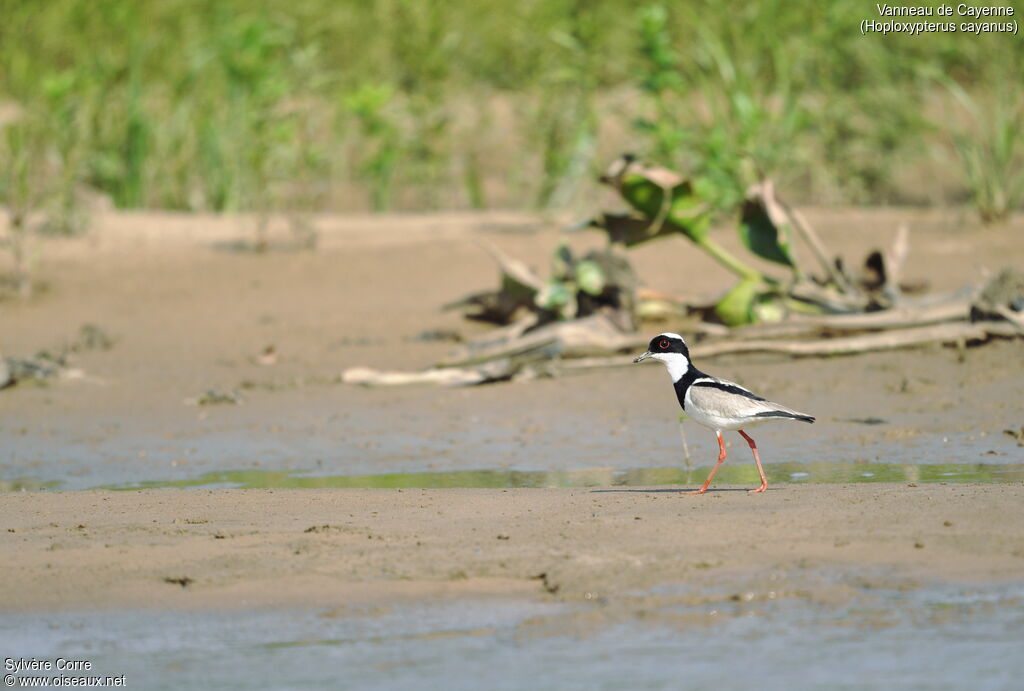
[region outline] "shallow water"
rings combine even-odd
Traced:
[[[673,480],[659,479],[666,472],[691,466],[703,474],[718,454],[714,434],[690,422],[680,426],[670,419],[582,414],[571,409],[527,409],[502,402],[469,414],[458,392],[444,392],[447,407],[433,413],[422,411],[416,401],[396,410],[360,409],[355,398],[343,415],[306,400],[275,406],[263,400],[228,410],[213,410],[208,419],[167,421],[144,416],[99,422],[93,416],[52,419],[0,419],[0,489],[81,489],[116,486],[207,486],[218,475],[254,471],[269,478],[251,486],[266,486],[277,473],[292,478],[317,477],[371,477],[429,475],[445,482],[493,470],[491,485],[479,479],[458,486],[517,486],[499,476],[537,478],[537,472],[550,474],[541,484],[575,484],[584,472],[614,480],[613,474],[656,473],[653,484],[702,481],[678,475]],[[986,482],[986,471],[973,469],[980,465],[1024,465],[1024,450],[1000,431],[948,430],[941,436],[919,432],[935,422],[921,413],[899,413],[878,424],[872,418],[821,420],[821,428],[776,426],[758,428],[756,436],[771,481],[822,481],[830,465],[841,469],[826,474],[849,482],[861,464],[872,462],[897,467],[962,464],[966,467],[947,471]],[[749,482],[756,477],[747,447],[737,434],[726,434],[730,457],[723,468],[723,481]],[[910,470],[887,477],[912,480]],[[861,472],[882,472],[882,466]],[[570,480],[552,479],[562,473]]]
[[[550,472],[479,470],[427,473],[399,473],[375,475],[329,476],[290,473],[283,471],[246,470],[208,473],[188,480],[143,482],[107,486],[106,489],[177,488],[450,488],[519,488],[690,485],[702,483],[710,469],[651,468],[629,469],[596,468]],[[1024,482],[1024,465],[964,464],[902,465],[879,463],[840,463],[818,462],[779,464],[766,470],[770,483],[961,482]],[[758,483],[755,467],[723,466],[716,475],[716,481],[725,484]]]
[[[569,432],[586,441],[569,441],[566,428],[549,429],[528,445],[507,431],[475,428],[456,444],[444,439],[406,435],[388,436],[375,443],[348,439],[331,449],[332,438],[294,438],[288,434],[273,440],[235,430],[204,434],[187,441],[120,435],[89,444],[57,436],[53,443],[41,444],[39,438],[10,437],[0,451],[0,490],[172,487],[425,487],[561,487],[614,485],[701,484],[718,452],[712,434],[688,432],[690,457],[682,457],[680,439],[653,439],[642,429],[627,437],[600,430],[589,434],[569,424]],[[784,434],[784,428],[769,428],[757,436],[769,482],[925,482],[948,481],[996,482],[1024,480],[1024,450],[1002,435],[969,434],[876,441],[793,438]],[[723,483],[758,483],[757,473],[745,444],[736,441],[716,479]],[[679,465],[651,465],[649,461],[662,459]],[[775,460],[788,458],[817,459],[804,462]]]
[[[325,688],[454,689],[783,688],[1014,688],[1024,670],[1024,586],[959,587],[856,584],[836,574],[815,574],[787,597],[698,597],[679,588],[641,593],[612,602],[560,603],[491,598],[420,604],[326,610],[287,609],[223,612],[133,612],[14,614],[0,619],[0,645],[7,656],[54,660],[57,656],[90,660],[94,674],[126,675],[128,688]],[[836,602],[819,595],[832,585],[848,593]]]
[[[185,479],[159,480],[102,485],[92,488],[121,490],[159,488],[237,488],[241,489],[278,488],[533,488],[556,487],[631,487],[702,484],[711,468],[669,468],[598,468],[557,471],[473,470],[442,472],[395,473],[371,475],[324,475],[278,470],[235,470],[212,472]],[[924,483],[967,482],[995,483],[1024,481],[1024,464],[956,463],[952,464],[902,465],[883,463],[838,463],[821,461],[813,463],[783,463],[765,469],[770,484],[905,482]],[[722,466],[714,481],[723,484],[758,484],[755,467],[738,466]],[[45,482],[34,478],[20,478],[0,483],[0,490],[64,489],[64,483],[56,481]]]

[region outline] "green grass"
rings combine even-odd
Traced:
[[[1024,91],[1018,82],[1008,81],[1005,87],[996,93],[993,105],[987,108],[957,85],[950,84],[953,94],[972,119],[971,128],[952,132],[959,162],[964,170],[972,201],[983,222],[987,224],[1005,221],[1024,199],[1024,135],[1020,132],[1024,120]]]
[[[120,207],[271,213],[323,210],[572,206],[593,195],[594,174],[622,150],[631,150],[694,175],[712,190],[720,209],[730,209],[759,170],[772,174],[795,201],[885,203],[901,197],[895,182],[954,141],[961,156],[949,174],[986,214],[1019,204],[1020,145],[1001,131],[961,130],[924,112],[926,98],[939,87],[925,72],[944,74],[980,105],[1023,74],[1024,46],[1014,35],[859,36],[858,23],[876,13],[873,4],[844,0],[828,3],[772,0],[735,6],[709,1],[640,4],[618,0],[382,0],[377,2],[252,0],[46,0],[0,0],[0,108],[11,104],[39,119],[41,158],[49,172],[38,204],[51,212],[54,232],[77,232],[76,193],[83,187],[99,191]],[[13,193],[5,184],[0,197],[5,204]],[[979,123],[995,118],[983,108]]]

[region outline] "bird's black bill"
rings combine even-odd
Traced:
[[[635,364],[640,362],[652,356],[652,354],[649,350],[634,359],[633,362]]]

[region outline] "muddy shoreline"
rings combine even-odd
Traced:
[[[0,574],[5,611],[140,608],[226,609],[277,606],[337,606],[433,597],[496,595],[575,601],[603,597],[608,599],[671,582],[757,592],[810,569],[838,569],[924,581],[983,583],[1024,579],[1024,482],[998,485],[784,485],[754,497],[737,487],[723,487],[702,497],[680,495],[678,489],[360,490],[153,490],[122,492],[23,493],[4,496],[0,545],[8,565]]]

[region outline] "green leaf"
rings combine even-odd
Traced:
[[[624,198],[635,208],[650,218],[656,217],[661,209],[664,197],[664,189],[644,175],[639,173],[629,173],[623,177],[621,185],[621,192]]]
[[[602,293],[605,287],[606,282],[603,270],[598,264],[590,260],[582,260],[575,265],[575,282],[579,289],[584,292],[595,296]]]
[[[753,306],[759,294],[760,281],[756,279],[745,279],[737,283],[715,306],[715,312],[725,325],[732,327],[752,323],[754,319]]]
[[[709,205],[698,195],[694,191],[691,182],[687,181],[677,186],[671,191],[672,197],[668,220],[675,226],[682,229],[685,234],[693,240],[698,241],[706,237],[710,229],[710,222]]]
[[[555,278],[551,278],[535,296],[535,304],[540,308],[554,311],[564,307],[574,298],[574,294],[569,284]]]
[[[706,236],[710,227],[709,207],[694,190],[692,184],[671,171],[658,168],[645,168],[636,164],[631,164],[617,181],[617,187],[625,200],[652,221],[663,217],[665,231],[681,233],[698,242]]]
[[[746,247],[755,254],[767,260],[790,267],[796,267],[791,251],[790,242],[791,228],[784,221],[784,215],[771,193],[770,187],[759,185],[752,189],[742,207],[739,231],[741,239]]]

